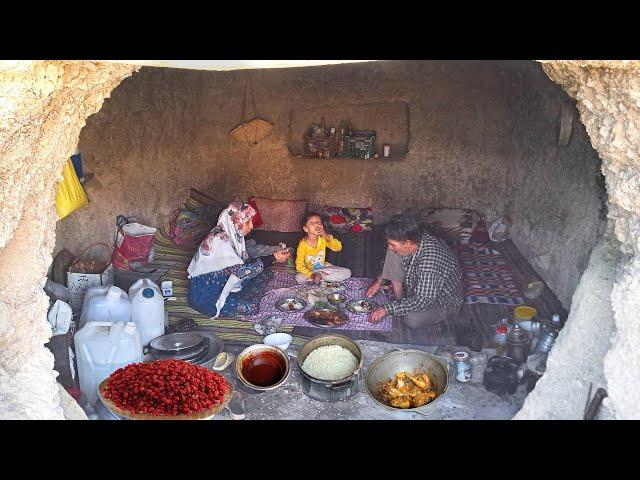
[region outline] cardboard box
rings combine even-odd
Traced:
[[[74,314],[80,314],[86,290],[90,287],[95,286],[102,286],[114,283],[114,266],[110,263],[102,273],[90,274],[92,273],[77,273],[67,272],[67,286],[71,293],[71,306]]]

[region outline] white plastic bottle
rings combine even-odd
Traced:
[[[97,398],[97,389],[100,383],[118,369],[132,363],[142,362],[143,358],[142,346],[138,329],[132,322],[125,323],[121,322],[89,322],[75,334],[74,339],[78,370],[80,389],[90,405],[95,405]]]
[[[131,303],[126,292],[115,286],[111,286],[107,288],[103,287],[97,288],[89,294],[89,298],[85,297],[81,316],[79,322],[79,328],[83,327],[89,322],[129,322],[131,319]]]
[[[132,303],[132,312],[131,321],[136,324],[140,332],[142,344],[144,347],[153,339],[164,334],[165,330],[164,301],[161,289],[155,283],[150,280],[145,278],[137,281],[129,288],[129,297]]]

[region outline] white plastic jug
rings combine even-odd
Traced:
[[[129,297],[132,303],[132,314],[131,321],[136,324],[140,331],[143,346],[146,346],[153,339],[164,334],[165,329],[164,314],[164,299],[160,287],[150,280],[145,278],[137,281],[129,288]]]
[[[89,288],[86,294],[78,327],[81,328],[89,322],[129,322],[131,319],[131,303],[126,292],[115,286],[98,286]]]
[[[113,284],[110,283],[105,285],[99,285],[93,286],[88,288],[85,292],[82,308],[81,314],[85,312],[89,304],[90,299],[98,295],[102,295],[103,296],[107,294],[108,290]]]
[[[143,354],[139,331],[134,323],[112,322],[89,322],[75,334],[74,341],[77,361],[80,389],[91,406],[97,402],[97,388],[99,384],[117,369],[132,363],[142,362]]]

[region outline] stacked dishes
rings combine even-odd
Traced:
[[[181,360],[198,365],[204,365],[216,359],[215,365],[217,366],[220,362],[227,364],[222,368],[218,368],[214,367],[215,370],[221,370],[229,364],[221,358],[221,354],[229,355],[223,352],[224,344],[214,333],[202,331],[196,332],[186,332],[169,334],[157,337],[150,342],[144,353],[149,356],[151,361],[167,359]]]

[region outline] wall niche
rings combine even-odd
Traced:
[[[388,161],[401,159],[407,154],[410,136],[409,115],[409,105],[403,101],[396,102],[385,102],[323,106],[295,109],[291,110],[287,143],[289,151],[293,156],[307,158],[305,154],[305,136],[312,124],[320,124],[323,118],[327,128],[335,127],[337,132],[341,120],[350,123],[355,131],[373,130],[376,132],[375,143],[375,151],[380,158],[370,158],[365,161]],[[389,158],[383,158],[383,144],[389,144],[391,148]],[[346,161],[357,160],[356,158],[339,157]]]

